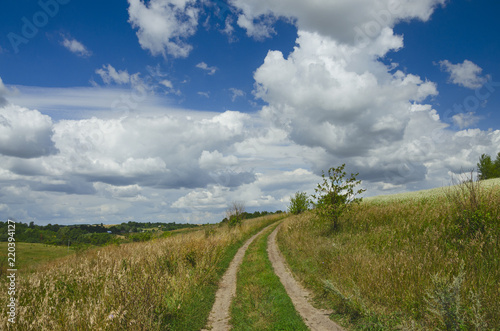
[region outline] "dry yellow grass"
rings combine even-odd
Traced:
[[[135,243],[118,246],[110,246],[85,252],[56,261],[28,275],[18,274],[17,294],[18,302],[16,325],[9,324],[5,318],[0,319],[0,330],[156,330],[183,329],[183,323],[203,326],[213,301],[213,297],[221,271],[221,262],[228,257],[229,249],[258,229],[274,220],[270,217],[246,221],[241,227],[232,228],[215,226],[211,228],[143,243]],[[0,291],[0,302],[7,302],[8,297],[7,291]],[[2,316],[7,316],[6,305],[1,305],[0,312]],[[5,280],[1,281],[2,288],[6,288]],[[199,306],[199,311],[193,310]]]

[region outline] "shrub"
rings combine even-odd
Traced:
[[[296,192],[294,197],[291,197],[291,199],[290,204],[288,208],[288,212],[292,214],[297,215],[308,210],[309,210],[310,204],[309,198],[305,192]]]
[[[339,226],[339,217],[351,207],[351,205],[360,203],[363,199],[355,197],[367,190],[362,189],[356,190],[355,189],[362,181],[355,179],[359,174],[351,174],[350,178],[346,178],[345,165],[344,164],[336,168],[330,168],[328,171],[328,178],[323,171],[323,175],[322,173],[323,182],[319,184],[315,190],[316,194],[311,196],[317,200],[315,207],[315,212],[318,218],[321,220],[329,222],[332,230],[336,230]]]
[[[226,211],[226,217],[228,221],[228,225],[231,226],[241,225],[242,222],[244,218],[245,210],[244,204],[240,202],[232,202],[228,209]]]

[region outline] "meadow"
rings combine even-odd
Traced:
[[[246,221],[241,226],[231,227],[214,225],[180,235],[145,242],[106,246],[85,251],[46,263],[27,274],[18,272],[17,296],[18,301],[16,326],[9,324],[5,318],[0,319],[0,329],[5,330],[182,330],[197,330],[203,328],[213,303],[219,280],[238,248],[245,239],[283,216],[269,216]],[[0,302],[8,302],[7,291],[0,291]],[[0,311],[1,316],[7,316],[6,306],[2,304]],[[1,288],[7,288],[6,279],[1,279],[0,284]]]
[[[22,243],[18,242],[16,245],[16,268],[22,272],[26,272],[32,270],[40,265],[61,257],[75,253],[74,249],[69,251],[67,247],[49,245],[34,243]],[[7,254],[8,242],[0,242],[0,276],[2,276],[6,273],[7,265]]]
[[[287,219],[278,235],[279,246],[296,276],[309,288],[313,290],[316,304],[320,307],[333,309],[335,313],[332,317],[349,329],[364,330],[500,330],[500,181],[492,180],[481,184],[473,183],[428,191],[367,199],[342,216],[339,229],[332,230],[329,225],[319,221],[311,211]]]

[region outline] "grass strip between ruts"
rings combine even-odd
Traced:
[[[267,253],[267,239],[271,232],[276,228],[277,224],[259,236],[248,249],[238,274],[236,299],[235,297],[231,307],[231,312],[232,318],[230,323],[234,330],[308,330],[308,329],[295,309],[291,300],[287,294],[277,275],[275,274]]]

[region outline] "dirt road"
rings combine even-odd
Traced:
[[[269,235],[267,251],[274,270],[280,279],[293,303],[297,311],[302,317],[306,325],[313,331],[342,331],[343,329],[328,318],[329,312],[315,308],[307,301],[310,295],[293,277],[289,270],[283,257],[280,252],[276,242],[276,236],[281,224]],[[258,233],[247,240],[243,246],[239,249],[231,262],[220,283],[216,296],[215,302],[209,316],[206,327],[201,331],[226,331],[232,329],[229,323],[230,317],[230,307],[233,299],[236,294],[237,273],[249,245],[254,241],[256,237],[275,224],[275,223],[265,228]]]
[[[275,222],[262,230],[247,240],[243,246],[238,250],[219,284],[219,288],[216,294],[215,302],[209,316],[206,328],[201,331],[213,330],[214,331],[223,331],[230,330],[229,319],[230,321],[230,311],[229,311],[232,300],[236,293],[237,275],[238,269],[244,257],[246,251],[249,246],[254,240],[258,236],[268,228],[276,224]]]

